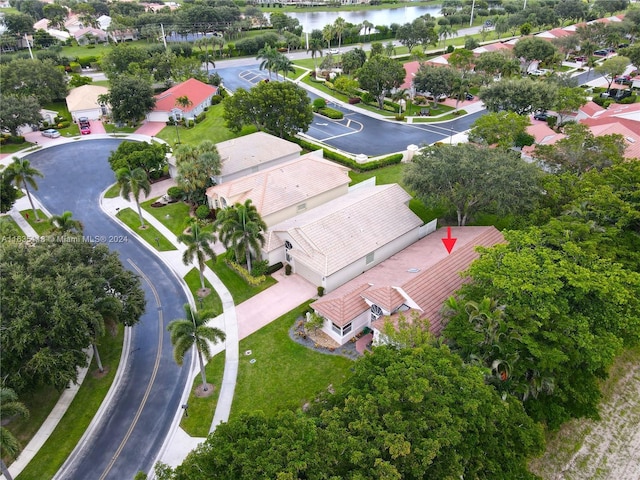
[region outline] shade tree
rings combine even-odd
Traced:
[[[155,142],[148,142],[126,141],[119,144],[117,149],[112,152],[108,159],[111,169],[115,172],[124,167],[137,168],[141,168],[151,177],[160,176],[167,163],[166,152],[167,154],[167,145]]]
[[[550,61],[553,58],[557,51],[554,45],[548,41],[537,37],[527,37],[519,40],[515,45],[513,51],[515,57],[523,59],[525,63],[524,67],[524,71],[527,72],[529,67],[533,61],[546,62]]]
[[[26,125],[37,125],[42,121],[41,108],[38,100],[34,95],[26,96],[21,96],[13,94],[0,94],[0,127],[9,130],[13,135],[17,135],[19,127]]]
[[[142,78],[125,75],[117,77],[112,81],[108,99],[111,107],[111,113],[114,120],[118,122],[128,122],[135,124],[147,114],[155,106],[156,100],[153,94],[153,90],[150,84]]]
[[[424,149],[405,169],[404,182],[422,200],[428,205],[442,205],[454,211],[459,225],[464,225],[478,212],[489,212],[503,215],[509,213],[522,214],[531,210],[536,204],[541,193],[539,183],[541,172],[536,166],[526,162],[515,152],[491,149],[468,144],[454,146],[441,145]]]
[[[538,82],[525,77],[521,79],[504,79],[484,87],[479,91],[479,96],[489,111],[496,112],[503,110],[512,111],[521,115],[528,114],[540,110],[545,111],[551,109],[556,101],[557,89],[556,85],[548,82]]]
[[[391,58],[381,55],[374,55],[356,72],[356,76],[361,88],[369,92],[376,100],[380,109],[383,109],[385,96],[394,89],[399,87],[405,79],[405,71],[401,64]]]
[[[214,184],[213,177],[220,174],[222,163],[219,153],[215,144],[208,139],[195,146],[193,145],[182,145],[176,149],[174,153],[176,161],[177,173],[177,183],[183,190],[186,195],[186,199],[194,205],[204,204],[206,197],[205,190]]]
[[[489,113],[478,118],[473,124],[469,136],[470,140],[490,145],[496,144],[502,147],[508,148],[521,145],[517,145],[519,140],[526,134],[526,128],[531,125],[529,118],[509,111],[502,111]]]
[[[629,58],[622,56],[616,56],[606,60],[599,65],[595,67],[595,71],[603,76],[607,80],[608,84],[607,91],[609,91],[615,78],[623,74],[630,62]]]

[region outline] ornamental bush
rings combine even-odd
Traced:
[[[201,205],[196,209],[195,213],[197,218],[201,220],[203,220],[207,219],[210,213],[210,208],[206,205]]]
[[[326,107],[318,110],[317,114],[318,113],[331,119],[338,120],[343,118],[344,116],[342,112],[328,107]]]

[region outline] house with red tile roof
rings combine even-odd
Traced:
[[[494,227],[451,227],[451,234],[457,241],[451,253],[447,252],[441,240],[445,235],[442,229],[428,235],[311,304],[315,313],[324,319],[323,331],[339,344],[344,344],[366,327],[373,330],[374,343],[382,343],[386,340],[381,332],[385,320],[397,321],[401,314],[409,320],[415,315],[430,322],[430,330],[435,335],[439,335],[444,325],[441,309],[447,298],[455,293],[466,280],[461,275],[480,254],[475,250],[477,246],[490,247],[505,241],[501,233]]]
[[[189,119],[193,119],[211,105],[211,98],[218,93],[217,87],[206,84],[196,79],[191,78],[155,96],[156,100],[156,104],[154,108],[147,116],[148,121],[163,122],[167,122],[170,117],[179,119],[184,118]],[[191,101],[191,106],[187,107],[182,107],[177,104],[177,98],[185,96]]]

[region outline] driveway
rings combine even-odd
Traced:
[[[153,253],[141,245],[99,208],[98,202],[99,194],[113,182],[114,176],[107,161],[108,155],[123,141],[116,139],[94,140],[84,139],[81,148],[74,142],[35,152],[28,157],[34,167],[45,175],[39,182],[38,198],[51,213],[58,214],[68,209],[85,225],[85,235],[105,238],[110,248],[119,252],[122,263],[128,268],[142,274],[147,304],[146,312],[132,331],[131,347],[128,357],[124,359],[125,373],[109,407],[75,457],[70,458],[56,478],[67,479],[131,479],[140,471],[149,471],[164,441],[175,413],[179,409],[180,399],[187,381],[188,368],[178,368],[172,357],[172,348],[165,326],[172,320],[183,316],[182,305],[188,300],[177,278]],[[189,366],[190,357],[184,363]]]
[[[141,125],[135,132],[136,134],[140,134],[144,135],[153,136],[157,135],[160,131],[166,127],[166,123],[162,122],[151,122],[147,121]]]

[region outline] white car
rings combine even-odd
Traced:
[[[537,69],[529,73],[532,75],[537,76],[541,76],[545,75],[549,73],[549,70],[543,69]]]
[[[334,48],[335,49],[330,49],[329,52],[331,54],[339,54],[339,50]]]
[[[57,138],[61,135],[59,131],[55,129],[48,129],[43,131],[42,132],[42,136],[48,137],[51,138]]]

